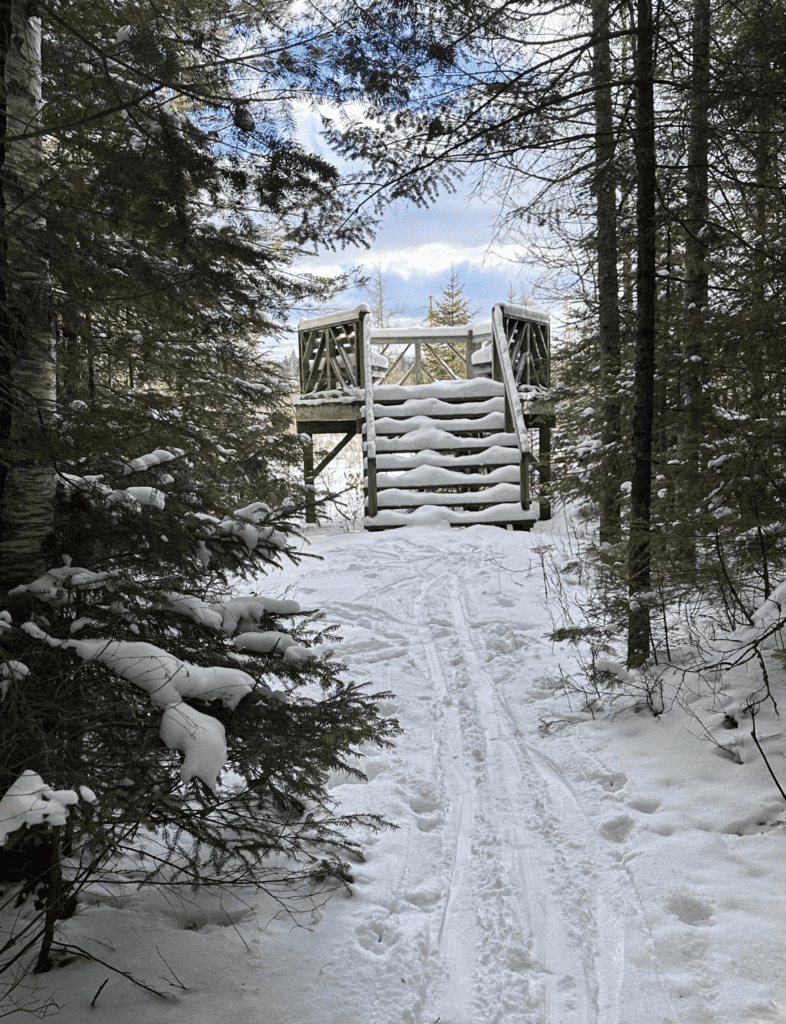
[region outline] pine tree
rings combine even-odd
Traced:
[[[60,521],[82,564],[68,554],[44,576],[12,591],[2,615],[4,717],[0,740],[0,787],[4,793],[33,773],[57,791],[85,792],[66,820],[47,825],[31,806],[3,810],[3,839],[10,834],[0,865],[7,882],[20,858],[32,864],[27,883],[45,884],[46,900],[38,915],[44,940],[36,969],[46,968],[55,919],[73,902],[74,888],[37,875],[36,848],[82,850],[79,878],[83,884],[112,857],[130,848],[142,828],[159,839],[152,877],[171,883],[174,871],[197,885],[232,880],[265,886],[281,880],[281,872],[265,859],[276,852],[300,862],[289,874],[347,877],[340,853],[355,849],[347,830],[355,824],[381,828],[378,817],[336,817],[325,783],[336,769],[358,775],[351,753],[360,744],[387,745],[398,730],[395,722],[378,716],[378,695],[344,679],[341,665],[319,649],[334,640],[334,629],[321,626],[315,613],[257,592],[260,574],[297,554],[290,541],[297,507],[287,499],[277,511],[258,501],[232,512],[201,502],[199,483],[182,451],[168,446],[126,461],[106,459],[101,473],[62,473]]]
[[[428,327],[449,326],[459,326],[470,323],[479,311],[471,309],[469,300],[464,296],[458,273],[451,264],[451,271],[446,275],[447,281],[440,298],[435,301],[431,297],[426,323]],[[466,355],[464,342],[453,344],[435,344],[424,350],[422,361],[424,371],[432,380],[450,379],[451,374],[462,380],[466,375]]]
[[[479,311],[479,309],[471,310],[470,302],[463,294],[464,285],[460,284],[459,276],[453,264],[451,270],[446,276],[447,282],[442,292],[442,298],[430,303],[427,319],[427,326],[458,326],[470,323]]]

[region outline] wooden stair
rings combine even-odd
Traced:
[[[521,449],[516,433],[506,429],[505,388],[502,382],[478,378],[470,380],[448,380],[412,386],[376,385],[368,391],[373,395],[372,433],[376,458],[369,484],[368,444],[365,459],[367,509],[365,529],[377,530],[437,519],[457,526],[484,523],[529,530],[538,517],[536,511],[521,506]],[[374,488],[376,514],[369,515],[369,489]],[[362,410],[364,436],[369,434],[369,420],[365,403]]]

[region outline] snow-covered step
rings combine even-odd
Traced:
[[[395,454],[389,453],[379,454],[377,458],[377,471],[410,470],[422,465],[451,467],[456,469],[460,467],[488,467],[504,465],[519,465],[520,458],[517,448],[494,445],[469,454],[440,453],[430,448],[411,453]]]
[[[504,385],[485,378],[468,381],[447,381],[417,386],[387,385],[374,387],[373,412],[375,451],[374,503],[378,514],[366,522],[371,530],[409,523],[424,507],[454,525],[489,522],[528,529],[538,516],[521,508],[521,454],[516,433],[505,431]]]
[[[411,512],[405,512],[388,509],[381,510],[375,517],[366,517],[364,521],[365,528],[369,530],[405,526],[418,523],[441,522],[457,526],[463,526],[481,524],[520,524],[527,529],[538,519],[537,510],[523,510],[519,504],[499,504],[489,508],[466,511],[440,507],[433,504],[420,506]]]
[[[477,417],[462,417],[440,420],[435,420],[428,416],[418,415],[403,419],[390,418],[386,416],[376,419],[376,428],[377,436],[409,433],[436,427],[442,431],[453,432],[478,431],[495,431],[504,430],[504,412],[493,412]]]
[[[378,491],[377,500],[379,507],[414,507],[428,504],[456,506],[475,506],[517,502],[520,497],[518,484],[501,483],[480,491],[455,492],[453,493],[416,491],[397,488],[388,488]]]
[[[480,378],[469,380],[447,380],[418,385],[400,385],[396,384],[378,385],[374,386],[374,396],[375,402],[389,401],[404,402],[411,399],[432,398],[447,400],[486,398],[504,395],[504,386],[501,382]]]
[[[435,398],[425,399],[413,399],[400,403],[388,403],[377,401],[375,395],[374,411],[375,417],[384,417],[407,418],[420,415],[432,417],[450,417],[476,415],[498,412],[504,412],[504,400],[502,396],[472,401],[464,401],[450,402]]]
[[[377,436],[377,452],[390,452],[419,451],[425,448],[447,451],[452,450],[482,451],[488,446],[516,447],[517,439],[514,433],[496,433],[486,437],[465,437],[457,436],[437,427],[431,426],[412,431],[402,435]]]
[[[520,471],[518,464],[501,466],[492,470],[487,474],[461,472],[442,467],[425,464],[393,475],[382,473],[377,475],[377,486],[380,490],[388,487],[409,489],[416,488],[467,487],[473,486],[490,487],[499,483],[512,483],[518,485]]]

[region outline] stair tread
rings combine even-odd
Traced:
[[[374,400],[374,417],[406,418],[421,415],[439,418],[467,415],[482,415],[495,412],[504,412],[504,398],[500,396],[469,401],[448,402],[435,398],[408,400],[404,402],[386,404]]]
[[[401,435],[383,435],[377,437],[377,452],[419,451],[425,448],[440,450],[462,449],[469,450],[480,450],[495,446],[517,448],[517,441],[515,433],[505,433],[501,432],[478,438],[468,437],[461,437],[435,427],[426,427]]]
[[[390,509],[382,510],[372,517],[366,516],[363,524],[371,528],[383,528],[412,525],[417,523],[442,522],[457,525],[534,523],[538,517],[535,509],[523,510],[520,505],[508,504],[497,504],[490,508],[467,511],[429,506],[421,506],[410,512],[403,512]]]
[[[378,505],[386,507],[423,505],[427,504],[442,505],[472,505],[498,503],[514,503],[519,500],[520,491],[518,483],[498,483],[481,491],[449,492],[418,491],[401,488],[386,488],[378,491],[377,498]]]
[[[504,430],[504,414],[500,412],[493,412],[477,417],[459,417],[440,420],[427,416],[418,415],[402,419],[383,417],[376,419],[376,431],[378,436],[395,434],[403,434],[433,427],[450,433],[464,431],[495,431]]]
[[[406,401],[411,399],[432,398],[447,400],[481,398],[504,395],[504,385],[500,382],[482,378],[475,378],[470,380],[447,380],[418,385],[401,385],[397,384],[375,385],[373,391],[375,401]]]
[[[395,475],[380,473],[378,465],[377,486],[379,490],[390,487],[408,490],[415,488],[421,488],[453,486],[468,486],[477,485],[488,487],[498,483],[519,483],[519,465],[504,465],[496,468],[487,474],[473,473],[466,473],[451,470],[446,467],[440,467],[424,464]]]
[[[518,449],[510,446],[492,445],[486,449],[464,455],[442,454],[432,449],[425,448],[409,454],[379,453],[377,459],[377,472],[395,470],[410,470],[422,465],[446,467],[491,467],[503,465],[518,465],[520,460]]]

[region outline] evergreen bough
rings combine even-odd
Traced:
[[[38,892],[37,915],[5,948],[6,968],[29,944],[24,938],[43,938],[35,970],[48,970],[56,918],[72,912],[77,889],[136,840],[144,839],[149,855],[149,880],[198,884],[251,883],[277,893],[294,880],[317,885],[330,876],[344,884],[352,877],[344,855],[360,856],[358,841],[348,834],[356,825],[376,830],[387,825],[378,815],[337,815],[326,785],[331,772],[363,777],[356,754],[365,745],[389,746],[399,731],[397,721],[380,716],[376,703],[389,695],[347,680],[331,649],[337,627],[323,624],[320,614],[247,588],[284,561],[303,558],[294,545],[302,504],[287,498],[276,510],[256,501],[236,511],[204,503],[223,489],[198,487],[193,460],[181,449],[165,445],[134,459],[106,455],[99,474],[85,474],[82,458],[59,468],[58,535],[52,546],[52,572],[11,592],[0,622],[4,697],[0,739],[0,793],[32,771],[57,793],[89,787],[60,824],[6,818],[7,841],[0,857],[0,875],[10,897]],[[165,688],[183,679],[183,671],[195,678],[217,672],[217,683],[169,708]],[[167,714],[178,716],[192,733],[182,752],[167,745],[162,722]],[[225,735],[226,762],[216,764],[215,744]],[[143,682],[133,682],[145,664],[150,668]]]

